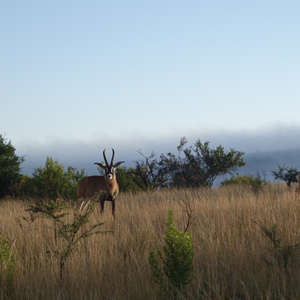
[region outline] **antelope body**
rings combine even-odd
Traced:
[[[115,169],[121,165],[123,161],[117,163],[113,165],[114,158],[115,152],[112,148],[113,154],[112,159],[110,164],[108,164],[105,154],[105,150],[104,148],[103,155],[106,165],[102,163],[94,163],[105,170],[105,176],[89,176],[84,178],[78,182],[77,187],[77,194],[79,199],[83,198],[84,199],[80,207],[79,211],[83,210],[92,198],[99,201],[101,206],[101,214],[104,209],[104,201],[112,201],[112,214],[115,219],[115,200],[119,192],[118,184],[116,178]]]

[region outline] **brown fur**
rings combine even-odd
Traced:
[[[95,200],[100,202],[101,206],[101,213],[104,208],[104,201],[112,201],[112,213],[115,218],[115,204],[114,202],[118,194],[119,189],[117,182],[115,173],[113,179],[109,180],[104,176],[89,176],[85,178],[78,182],[77,187],[77,194],[79,199],[83,198],[84,199],[79,210],[83,210],[92,198],[95,197]]]

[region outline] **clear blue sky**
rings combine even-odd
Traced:
[[[100,152],[105,147],[116,147],[131,149],[143,148],[147,142],[175,140],[177,145],[181,136],[213,141],[217,145],[224,142],[226,146],[249,152],[259,149],[267,150],[300,147],[299,135],[300,131],[300,38],[300,1],[97,1],[0,1],[0,99],[1,105],[0,130],[16,147],[21,156],[39,152],[42,146],[53,150],[56,155],[65,149],[82,153],[95,146]],[[246,137],[259,136],[258,146],[253,139],[247,144]],[[292,131],[290,141],[280,139]],[[272,143],[263,136],[273,136]],[[243,137],[244,144],[238,143],[239,137]]]

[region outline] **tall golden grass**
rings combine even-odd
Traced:
[[[194,209],[193,222],[189,228],[193,238],[193,247],[195,254],[192,281],[187,287],[187,299],[300,299],[300,251],[295,251],[287,269],[276,266],[268,266],[262,258],[261,254],[269,255],[267,248],[272,249],[272,245],[260,228],[252,221],[261,221],[269,228],[276,223],[283,243],[292,245],[300,242],[300,199],[296,199],[294,193],[288,190],[285,185],[269,184],[259,194],[246,187],[233,186],[211,189],[162,190],[154,193],[120,194],[116,201],[116,219],[112,219],[110,202],[105,202],[105,212],[100,216],[100,209],[98,204],[89,222],[107,221],[100,229],[114,231],[113,233],[99,234],[81,240],[66,262],[62,281],[59,276],[59,259],[55,252],[55,247],[52,220],[39,218],[30,224],[21,219],[26,215],[24,203],[16,199],[9,199],[0,203],[0,233],[7,236],[17,257],[16,274],[14,280],[14,289],[9,298],[17,299],[157,299],[156,291],[159,287],[154,283],[148,261],[148,253],[158,247],[162,247],[168,212],[172,207],[174,221],[180,231],[185,228],[187,217],[177,201],[181,199],[189,199]]]

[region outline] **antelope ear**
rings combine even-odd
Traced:
[[[118,168],[123,162],[124,164],[124,161],[120,161],[122,162],[119,162],[112,166],[115,168]]]
[[[93,163],[104,169],[107,167],[102,163]]]

